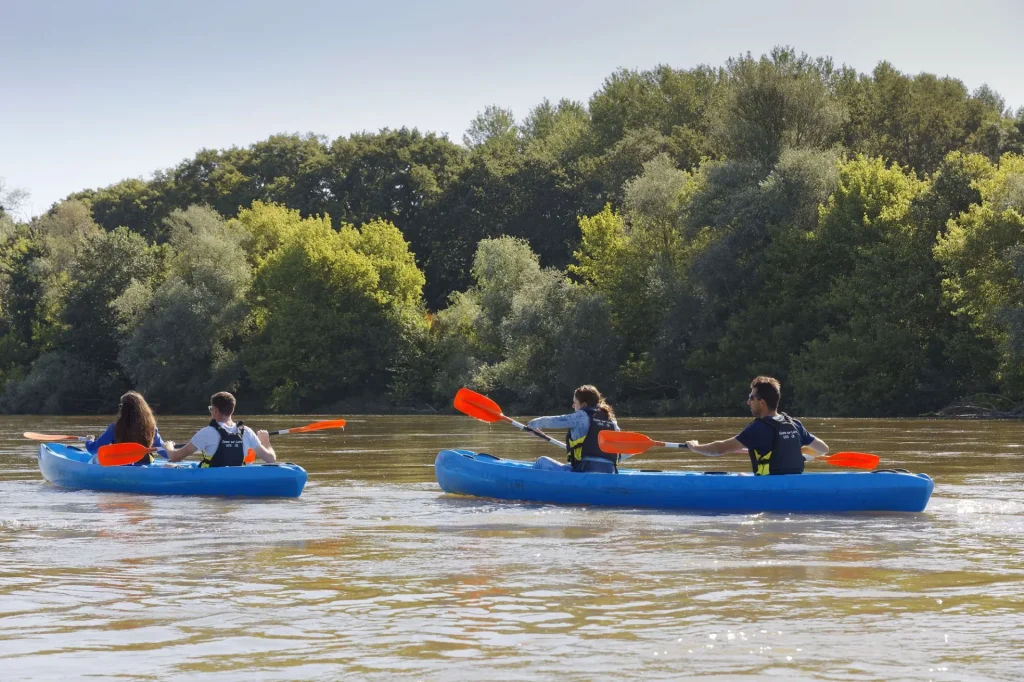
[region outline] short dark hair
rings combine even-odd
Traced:
[[[757,396],[765,401],[769,409],[773,411],[777,410],[781,400],[781,386],[779,381],[773,377],[763,376],[757,376],[751,383],[751,389],[757,393]]]
[[[219,392],[210,397],[210,404],[222,414],[228,416],[232,416],[236,406],[236,398],[230,393],[225,391]]]

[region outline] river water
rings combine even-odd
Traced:
[[[887,466],[928,473],[937,481],[932,501],[921,514],[786,515],[778,514],[719,515],[516,504],[443,495],[431,467],[438,450],[459,445],[521,460],[558,452],[504,424],[488,426],[460,416],[350,418],[348,430],[275,438],[280,459],[300,463],[311,475],[301,499],[268,501],[142,496],[61,490],[43,482],[36,461],[37,446],[19,437],[23,431],[97,434],[106,423],[98,418],[0,417],[0,680],[391,680],[680,680],[1024,680],[1024,423],[1000,422],[806,419],[806,426],[837,450],[875,451]],[[746,422],[733,419],[624,419],[622,427],[669,440],[729,438]],[[711,460],[673,450],[653,450],[643,456],[643,468],[741,471],[749,466],[744,456]],[[161,419],[163,436],[182,441],[203,424],[200,417]],[[287,428],[319,419],[308,416],[246,418],[258,428]]]

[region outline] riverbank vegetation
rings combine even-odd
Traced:
[[[78,192],[27,223],[13,219],[14,192],[0,193],[0,409],[10,412],[111,412],[124,389],[140,389],[161,412],[197,411],[213,390],[234,389],[248,405],[276,411],[442,409],[462,384],[493,393],[517,412],[566,408],[573,387],[594,382],[627,414],[742,415],[747,383],[760,372],[781,378],[788,411],[821,416],[892,416],[934,413],[973,395],[993,395],[1011,413],[1024,399],[1024,109],[1012,112],[993,90],[930,74],[905,74],[884,62],[867,75],[780,47],[764,57],[740,56],[720,67],[613,72],[588,102],[542,102],[523,118],[491,105],[472,122],[461,143],[411,128],[328,139],[314,135],[276,135],[245,148],[205,151],[154,176]]]

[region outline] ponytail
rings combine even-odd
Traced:
[[[593,407],[599,410],[606,412],[609,420],[615,420],[615,415],[613,409],[606,401],[597,388],[592,385],[582,385],[574,391],[574,398],[579,402],[589,407]]]

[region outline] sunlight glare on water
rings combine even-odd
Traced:
[[[694,514],[522,504],[443,495],[434,480],[433,459],[442,447],[465,447],[525,461],[557,451],[502,424],[489,426],[458,416],[351,418],[347,430],[275,438],[280,458],[303,465],[311,476],[298,500],[246,500],[144,496],[61,490],[41,480],[34,444],[19,438],[22,430],[96,434],[106,423],[97,418],[0,418],[0,674],[3,680],[106,678],[179,680],[412,679],[452,680],[593,679],[677,680],[682,678],[820,680],[1019,680],[1024,678],[1024,475],[1020,462],[1024,425],[1018,423],[881,420],[806,420],[807,426],[837,450],[877,452],[885,465],[931,474],[937,485],[928,509],[920,514]],[[626,419],[622,426],[670,441],[734,436],[741,419]],[[741,471],[750,466],[742,456],[713,460],[671,450],[652,450],[641,459],[644,469]],[[200,418],[162,418],[163,435],[183,442],[201,423]],[[245,420],[269,429],[298,425],[317,418],[272,416]]]

